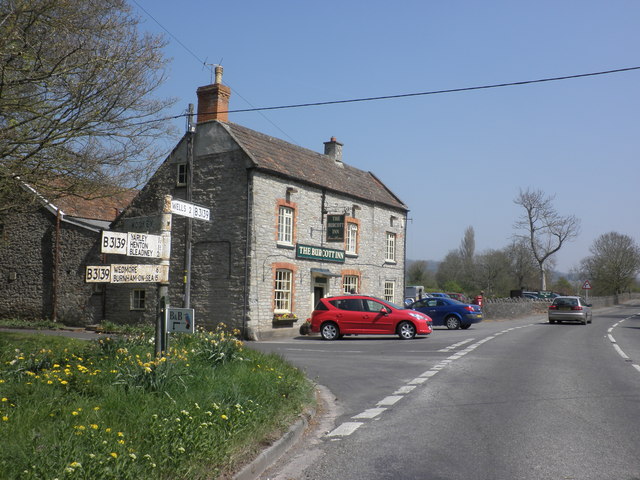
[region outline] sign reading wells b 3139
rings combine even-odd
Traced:
[[[205,220],[210,220],[210,210],[207,208],[183,201],[174,199],[171,199],[171,213],[196,219]]]

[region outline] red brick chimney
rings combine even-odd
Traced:
[[[197,88],[198,105],[197,112],[197,123],[200,123],[213,120],[218,120],[224,122],[228,122],[229,99],[231,92],[229,87],[222,85],[222,79],[223,67],[219,65],[215,67],[215,84],[204,86]]]

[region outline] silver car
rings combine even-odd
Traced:
[[[558,322],[568,321],[579,322],[585,325],[592,322],[591,304],[586,302],[584,298],[577,296],[559,296],[554,299],[548,310],[548,319],[551,324]]]

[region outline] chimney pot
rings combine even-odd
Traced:
[[[331,137],[330,141],[324,143],[324,154],[332,158],[337,164],[342,165],[342,148],[343,144],[337,141],[335,137]]]
[[[197,110],[197,124],[213,120],[218,120],[224,122],[228,122],[229,99],[231,92],[230,88],[221,84],[222,74],[222,66],[216,66],[215,84],[204,86],[197,88],[198,105]]]

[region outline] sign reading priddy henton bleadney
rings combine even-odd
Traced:
[[[296,257],[299,258],[344,263],[345,259],[345,250],[340,250],[321,247],[297,244],[296,249]]]

